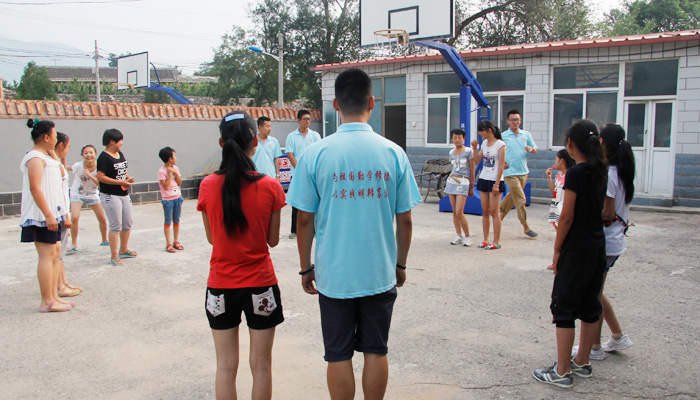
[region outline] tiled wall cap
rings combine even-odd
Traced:
[[[243,110],[249,113],[255,119],[265,115],[276,121],[286,120],[291,121],[296,120],[297,109],[290,108],[256,107],[244,107],[170,104],[169,105],[108,102],[99,103],[93,102],[69,102],[25,100],[0,100],[0,119],[6,118],[19,119],[33,117],[43,119],[63,119],[67,118],[133,120],[145,119],[178,120],[219,120],[228,113],[235,110]],[[310,110],[313,120],[321,121],[321,110]]]

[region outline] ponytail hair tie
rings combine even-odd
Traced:
[[[594,135],[594,132],[592,131],[588,132],[591,134],[589,135]]]
[[[229,122],[234,120],[243,119],[245,118],[245,114],[234,114],[227,116],[224,120],[225,122]]]
[[[36,118],[33,121],[34,126],[36,126],[40,123],[40,119]]]
[[[624,140],[625,139],[621,139],[618,144],[618,145],[622,145],[623,142]]]

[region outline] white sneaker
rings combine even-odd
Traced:
[[[624,350],[632,346],[633,344],[630,339],[627,335],[623,335],[618,341],[611,336],[608,340],[601,348],[606,352],[612,352],[620,350]]]
[[[589,357],[592,361],[593,360],[601,361],[605,359],[606,355],[602,347],[598,350],[592,349],[591,350]],[[578,351],[579,346],[574,346],[572,349],[572,358],[575,357]]]
[[[468,237],[467,237],[463,239],[462,244],[463,246],[467,247],[472,245],[473,243],[472,239],[471,239]]]
[[[451,240],[450,244],[455,245],[457,245],[462,244],[463,238],[462,236],[458,235],[456,235],[452,241]]]

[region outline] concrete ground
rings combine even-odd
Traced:
[[[528,210],[531,226],[541,234],[534,241],[525,237],[514,213],[505,218],[501,250],[490,251],[449,245],[453,233],[451,214],[437,213],[437,197],[414,208],[414,236],[409,258],[408,282],[399,290],[390,337],[390,377],[386,399],[500,399],[507,398],[616,399],[699,398],[700,394],[696,359],[700,348],[699,237],[700,215],[632,211],[629,250],[612,269],[605,289],[634,347],[594,363],[593,379],[576,378],[574,388],[567,390],[537,383],[531,375],[533,369],[550,365],[556,357],[554,331],[548,306],[553,276],[545,267],[550,264],[554,231],[546,222],[548,206],[534,203]],[[141,254],[118,268],[108,265],[108,248],[100,247],[96,220],[89,211],[82,214],[78,253],[67,257],[69,281],[85,288],[74,309],[66,313],[40,314],[35,251],[31,244],[19,244],[18,218],[0,220],[0,331],[1,397],[9,399],[213,399],[215,360],[213,344],[203,306],[210,250],[194,200],[186,200],[183,210],[181,241],[186,249],[176,254],[165,253],[160,203],[137,205],[130,247]],[[280,283],[286,321],[278,327],[273,352],[273,399],[328,399],[317,299],[301,291],[296,242],[287,238],[291,209],[286,206],[283,212],[283,239],[271,252]],[[250,398],[252,379],[247,365],[248,333],[242,329],[238,390],[240,398]],[[468,215],[474,242],[481,241],[481,217]],[[354,360],[359,385],[362,357],[358,353]],[[356,398],[363,398],[359,386]]]

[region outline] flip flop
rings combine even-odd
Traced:
[[[178,250],[184,250],[184,247],[179,243],[181,242],[174,242],[173,245],[174,248]]]
[[[77,286],[75,286],[69,283],[65,283],[64,286],[66,286],[71,289],[77,290],[82,292],[82,288]]]
[[[79,290],[72,289],[64,285],[59,291],[58,289],[58,296],[61,297],[72,297],[76,296],[80,294]]]
[[[488,250],[496,249],[500,249],[501,247],[501,245],[499,244],[497,245],[491,244],[484,248]]]
[[[105,242],[101,242],[100,245],[101,246],[109,246],[109,241],[103,241]]]
[[[119,258],[125,259],[126,258],[133,258],[137,256],[137,253],[130,250],[128,250],[124,253],[119,254]]]
[[[166,247],[166,251],[170,253],[175,253],[176,251],[174,246],[173,248],[173,245],[168,244]]]
[[[534,231],[530,229],[526,232],[523,233],[530,238],[534,238],[538,236],[538,234]]]
[[[486,248],[484,249],[488,248],[489,244],[488,242],[483,242],[478,245],[479,248]]]
[[[54,312],[63,312],[71,310],[72,306],[70,306],[66,309],[52,309],[52,308],[55,303],[55,301],[53,301],[46,307],[40,307],[39,311],[43,313]]]
[[[122,260],[118,257],[117,257],[110,259],[109,263],[114,266],[121,266],[124,264],[120,261]]]
[[[66,253],[67,255],[71,255],[76,253],[78,251],[76,247],[69,246]]]

